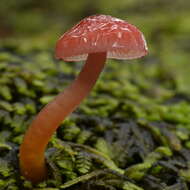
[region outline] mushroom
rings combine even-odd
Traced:
[[[34,183],[37,183],[47,178],[47,168],[44,153],[49,140],[60,124],[70,113],[74,111],[84,98],[87,96],[94,85],[105,64],[106,58],[123,59],[132,59],[141,57],[146,55],[148,53],[146,42],[142,33],[134,26],[123,20],[106,15],[96,15],[85,18],[70,30],[61,36],[56,45],[56,58],[62,59],[65,61],[87,61],[78,76],[69,87],[59,94],[48,104],[40,111],[31,124],[25,135],[22,143],[20,147],[19,158],[21,174],[27,179]]]

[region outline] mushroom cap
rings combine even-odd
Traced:
[[[86,60],[89,53],[107,52],[107,58],[122,59],[132,59],[141,57],[147,54],[148,50],[145,39],[142,33],[134,26],[123,20],[107,15],[95,15],[85,18],[81,21],[75,26],[71,28],[71,29],[61,36],[56,45],[56,58],[62,59],[66,61],[81,61]]]

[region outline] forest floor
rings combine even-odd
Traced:
[[[75,189],[143,190],[173,190],[188,190],[190,186],[190,92],[189,84],[190,78],[186,61],[188,57],[187,52],[174,53],[170,47],[169,51],[163,44],[163,52],[157,55],[153,53],[141,59],[132,61],[120,61],[108,60],[105,68],[92,92],[74,112],[62,124],[49,143],[46,156],[49,169],[49,179],[35,186],[20,176],[18,162],[18,150],[25,132],[32,119],[44,105],[70,84],[80,70],[83,63],[67,63],[55,60],[52,46],[31,39],[21,40],[4,40],[0,46],[0,189],[7,190],[30,189],[42,190]]]

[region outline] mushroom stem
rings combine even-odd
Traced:
[[[94,85],[96,81],[104,66],[106,59],[106,52],[99,53],[93,53],[89,54],[86,63],[78,76],[69,87],[55,97],[55,99],[45,106],[39,113],[33,121],[25,135],[23,141],[21,145],[19,154],[20,160],[20,166],[21,174],[27,179],[35,183],[42,181],[47,178],[47,170],[44,153],[47,145],[52,135],[56,130],[60,124],[81,102],[89,93],[91,89]]]

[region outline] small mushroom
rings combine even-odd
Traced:
[[[132,59],[141,57],[147,55],[147,46],[143,34],[134,26],[123,20],[106,15],[96,15],[85,18],[70,30],[64,34],[58,41],[56,45],[56,57],[65,61],[86,61],[86,63],[78,76],[69,87],[55,97],[56,98],[44,107],[35,118],[26,133],[20,148],[20,166],[21,174],[27,179],[34,183],[37,183],[47,178],[47,170],[44,153],[49,140],[60,124],[69,114],[73,112],[83,99],[87,96],[94,85],[105,64],[106,58],[123,59]]]

